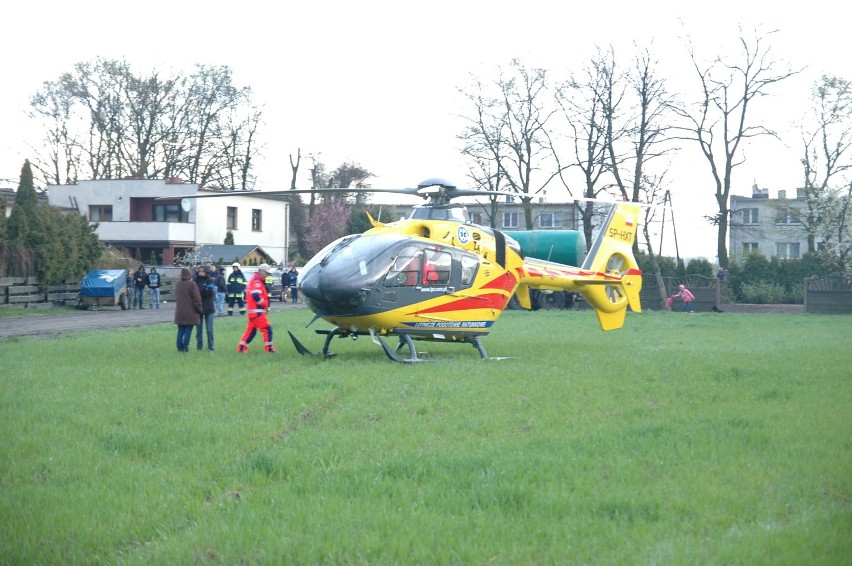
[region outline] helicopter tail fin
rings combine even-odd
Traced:
[[[590,273],[590,277],[577,282],[578,290],[594,308],[601,327],[605,331],[620,328],[624,323],[627,307],[636,312],[641,312],[640,292],[642,285],[642,275],[632,251],[632,246],[636,236],[640,209],[639,204],[626,202],[614,205],[608,217],[584,261],[581,269]]]

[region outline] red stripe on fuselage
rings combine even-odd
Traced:
[[[512,273],[507,271],[482,286],[482,289],[500,289],[511,293],[514,289],[518,280]]]
[[[458,311],[488,308],[497,309],[502,311],[506,306],[509,297],[505,295],[496,293],[489,293],[460,299],[417,311],[411,314],[435,313],[439,312]]]

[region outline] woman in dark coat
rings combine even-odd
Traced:
[[[176,303],[174,321],[178,327],[177,336],[177,348],[179,352],[187,352],[193,329],[200,321],[202,306],[201,296],[198,287],[192,279],[190,269],[182,268],[180,281],[176,283],[174,290],[175,302]]]
[[[207,341],[207,346],[209,351],[214,351],[214,330],[213,326],[216,309],[215,301],[217,288],[216,281],[211,275],[211,271],[204,265],[200,265],[197,269],[196,275],[193,279],[199,290],[202,303],[202,310],[199,322],[196,327],[197,347],[199,351],[203,349],[203,338],[202,333],[203,327],[206,327]]]

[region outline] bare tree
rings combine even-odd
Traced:
[[[38,156],[39,170],[48,182],[69,181],[83,175],[92,179],[105,179],[129,176],[144,178],[177,177],[212,188],[231,189],[247,189],[253,186],[252,163],[259,151],[257,135],[263,111],[252,106],[250,89],[233,86],[230,68],[197,65],[193,75],[169,77],[154,72],[148,76],[137,76],[124,61],[97,60],[93,63],[77,63],[73,72],[63,74],[57,82],[49,82],[32,98],[33,114],[45,120],[47,142],[44,154]]]
[[[739,61],[717,59],[707,67],[699,63],[693,47],[688,43],[688,51],[700,83],[702,95],[692,110],[679,107],[678,112],[688,125],[682,128],[683,138],[697,142],[709,166],[714,183],[718,213],[708,219],[717,226],[717,250],[719,265],[728,267],[727,237],[729,218],[729,199],[734,169],[744,162],[741,145],[753,138],[764,136],[778,137],[776,132],[762,124],[751,124],[749,110],[759,97],[767,96],[772,87],[799,72],[788,67],[783,70],[776,70],[778,64],[771,56],[771,46],[765,43],[772,32],[762,35],[756,30],[753,39],[739,38],[741,52]]]
[[[300,258],[310,258],[305,237],[307,222],[305,207],[299,193],[295,193],[289,196],[290,208],[289,207],[290,223],[290,230],[296,244],[297,253]],[[290,164],[292,173],[291,180],[290,189],[295,191],[297,187],[298,172],[301,160],[301,152],[298,148],[295,158],[290,154]]]
[[[556,100],[567,122],[572,146],[572,159],[569,165],[557,152],[559,178],[571,195],[570,182],[564,177],[566,172],[575,167],[579,169],[583,184],[582,197],[586,199],[596,199],[610,187],[608,174],[611,168],[608,158],[608,137],[605,104],[609,96],[608,89],[612,87],[612,82],[608,76],[608,69],[606,58],[599,50],[596,56],[580,75],[573,76],[556,90]],[[580,214],[587,246],[591,246],[593,231],[596,221],[596,208],[592,200],[578,201],[576,205]]]
[[[532,201],[558,173],[553,158],[553,147],[548,130],[548,123],[556,112],[555,108],[548,108],[550,97],[550,86],[546,69],[525,67],[519,60],[514,59],[507,74],[501,69],[495,85],[497,94],[491,98],[484,91],[486,86],[479,81],[473,86],[481,92],[465,93],[474,104],[478,115],[462,136],[480,159],[486,159],[489,153],[493,154],[495,161],[494,176],[507,184],[519,197],[524,208],[526,229],[533,228]]]
[[[55,83],[46,83],[44,88],[30,100],[32,109],[29,113],[30,119],[42,122],[44,134],[42,141],[42,155],[33,160],[32,167],[38,171],[44,179],[54,184],[67,183],[75,183],[78,179],[77,168],[78,164],[74,158],[74,152],[78,150],[80,141],[74,137],[78,132],[74,132],[70,123],[73,117],[75,100],[68,92]]]
[[[499,191],[503,189],[506,174],[501,166],[501,162],[505,153],[502,125],[506,122],[505,114],[497,99],[484,97],[485,87],[479,80],[474,80],[475,88],[471,93],[461,92],[473,103],[475,114],[473,118],[464,118],[470,123],[458,137],[464,144],[461,151],[470,163],[468,170],[468,176],[477,187],[489,191]],[[500,206],[498,195],[490,195],[488,211],[489,224],[490,228],[497,228],[496,219]]]

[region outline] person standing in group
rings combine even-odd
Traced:
[[[227,283],[224,275],[225,271],[224,267],[220,266],[217,271],[215,267],[211,268],[214,270],[211,274],[214,278],[216,282],[216,307],[217,315],[221,317],[225,315],[224,307],[224,303],[227,292]]]
[[[269,265],[264,263],[257,267],[257,271],[250,279],[246,291],[246,296],[248,321],[246,330],[236,350],[241,353],[248,353],[249,345],[259,330],[262,334],[264,341],[264,349],[268,354],[277,352],[273,345],[273,332],[267,316],[269,305],[269,295],[265,282],[270,270]]]
[[[127,302],[129,307],[132,308],[132,304],[131,303],[133,295],[133,272],[131,268],[127,268],[125,275],[126,279],[125,281]]]
[[[290,293],[290,297],[293,304],[297,303],[298,295],[297,285],[298,277],[298,273],[292,265],[287,275],[287,284],[289,287]],[[283,286],[283,280],[282,283]]]
[[[134,287],[133,304],[133,309],[143,309],[144,297],[144,292],[147,285],[147,275],[145,271],[144,265],[140,264],[133,276]]]
[[[192,280],[192,275],[189,269],[181,268],[180,279],[175,285],[174,290],[175,310],[174,321],[178,328],[177,333],[177,350],[183,353],[187,352],[193,329],[199,323],[202,310],[202,299],[197,285]]]
[[[682,284],[679,287],[679,292],[671,297],[674,299],[675,298],[681,297],[683,301],[683,312],[693,312],[693,302],[695,298],[693,294]]]
[[[196,327],[197,351],[203,350],[203,339],[202,330],[206,326],[207,344],[208,351],[214,351],[214,329],[213,325],[216,311],[215,305],[216,285],[216,281],[208,273],[206,265],[200,265],[197,270],[194,280],[199,290],[202,303],[202,310],[199,322]]]
[[[242,316],[246,313],[244,296],[245,297],[246,282],[243,274],[240,269],[240,264],[236,262],[232,264],[232,271],[227,280],[227,299],[228,307],[227,312],[229,316],[233,315],[234,304],[237,303],[239,307],[239,311]]]
[[[155,267],[151,267],[147,277],[147,283],[149,290],[149,309],[159,309],[160,305],[160,276]]]

